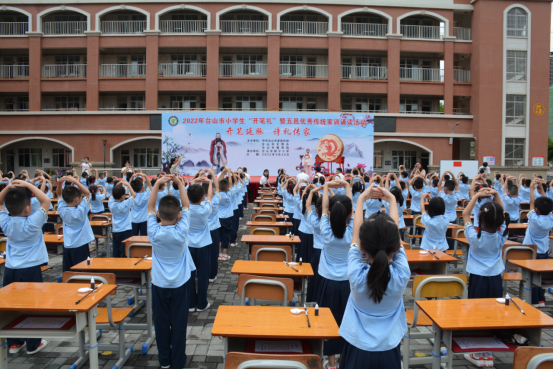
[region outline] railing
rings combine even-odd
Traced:
[[[28,78],[29,76],[29,66],[27,65],[0,65],[0,78]]]
[[[388,71],[387,67],[367,66],[347,66],[341,65],[341,79],[358,79],[381,80],[387,80],[387,75]]]
[[[48,108],[42,108],[41,111],[86,111],[86,108],[68,107],[52,108]]]
[[[281,111],[288,111],[305,112],[328,112],[328,109],[297,109],[289,108],[282,108],[278,110]]]
[[[267,111],[267,108],[252,108],[246,107],[248,108],[218,108],[219,111]]]
[[[185,33],[203,33],[207,28],[207,20],[160,20],[160,27],[161,33],[178,33],[176,34]]]
[[[471,30],[470,28],[454,27],[454,35],[457,39],[458,40],[471,40]]]
[[[146,77],[146,64],[101,64],[100,67],[99,77]]]
[[[0,35],[24,35],[28,30],[28,22],[0,22]]]
[[[206,77],[206,63],[192,63],[188,64],[180,63],[162,63],[164,64],[159,64],[159,68],[158,72],[160,77],[175,77],[173,76],[182,77]]]
[[[403,38],[413,38],[434,39],[441,39],[442,37],[439,26],[430,26],[408,25],[401,25],[400,29],[403,36]]]
[[[220,28],[222,33],[230,33],[253,34],[264,34],[268,27],[268,21],[250,21],[228,20],[221,20],[220,23]]]
[[[443,70],[439,69],[423,68],[400,68],[400,80],[422,81],[429,82],[443,82]]]
[[[105,34],[139,34],[143,32],[147,27],[147,20],[140,20],[138,21],[101,21],[101,32]]]
[[[326,35],[328,31],[328,22],[311,22],[289,21],[280,21],[280,27],[284,35],[285,34],[299,34],[322,35]]]
[[[454,82],[463,82],[470,83],[471,81],[471,74],[470,70],[454,69]]]
[[[385,109],[375,110],[377,109],[370,109],[352,110],[343,110],[342,108],[341,112],[354,113],[387,113],[387,110]]]
[[[292,64],[280,64],[280,77],[283,78],[328,78],[328,65],[314,65]]]
[[[0,112],[24,112],[29,111],[29,108],[23,109],[19,109],[15,108],[11,109],[5,108],[0,108]]]
[[[72,35],[83,34],[87,29],[87,21],[65,21],[63,22],[43,22],[42,27],[42,31],[44,35]]]
[[[444,113],[445,112],[435,111],[401,111],[400,109],[400,113],[403,114],[439,114],[443,115]]]
[[[141,111],[145,110],[145,107],[141,107],[131,108],[132,107],[124,108],[106,107],[100,107],[99,110],[102,111]]]
[[[342,31],[344,35],[356,36],[375,37],[385,37],[387,32],[387,24],[382,24],[360,23],[342,23]]]
[[[86,64],[66,64],[62,65],[42,65],[42,78],[86,78]]]
[[[266,77],[268,69],[266,64],[219,64],[219,76],[222,77]]]
[[[453,108],[453,114],[456,115],[470,115],[470,109],[468,108]]]
[[[158,107],[157,110],[163,110],[182,111],[204,111],[207,109],[205,108],[193,108],[187,107],[189,108],[183,107]]]

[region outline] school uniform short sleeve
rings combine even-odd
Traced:
[[[32,208],[31,210],[31,214],[33,214],[38,211],[41,207],[40,202],[35,196],[31,197],[31,204]]]
[[[361,194],[361,192],[356,192],[352,197],[353,211],[356,211],[356,208],[358,200]]]
[[[435,246],[437,250],[444,251],[448,249],[449,247],[447,242],[446,235],[449,223],[449,219],[444,215],[437,215],[431,218],[428,213],[422,215],[421,221],[425,228],[425,229],[421,243],[421,249],[433,249]]]
[[[135,197],[131,212],[131,223],[142,223],[147,220],[148,204],[149,198],[151,193],[148,187],[144,192],[136,193],[136,197]]]
[[[319,266],[319,274],[325,278],[336,281],[344,281],[348,279],[347,276],[348,251],[352,240],[353,220],[351,217],[349,221],[342,239],[339,239],[335,237],[331,228],[329,216],[325,214],[321,218],[321,224],[320,226],[323,243],[323,250],[321,254]]]
[[[445,203],[445,214],[449,221],[452,222],[456,221],[457,217],[456,209],[459,198],[460,200],[460,195],[458,191],[454,191],[454,193],[452,194],[445,194],[445,192],[440,194],[439,197],[442,197]]]
[[[429,192],[432,198],[437,197],[439,196],[438,187],[430,187],[430,191]]]
[[[479,225],[479,217],[480,207],[485,204],[489,202],[493,202],[494,201],[493,197],[487,197],[489,198],[483,197],[485,198],[479,198],[479,200],[477,200],[475,205],[471,213],[472,216],[474,216],[473,222],[474,227],[478,227]]]
[[[47,212],[41,208],[36,212],[27,217],[9,216],[7,210],[0,210],[0,226],[7,238],[6,251],[7,257],[5,267],[12,269],[18,269],[27,268],[43,264],[48,262],[48,257],[41,227],[45,224]]]
[[[409,192],[411,195],[411,202],[410,207],[411,211],[417,212],[421,212],[420,205],[421,199],[423,192],[424,194],[424,188],[419,191],[412,187],[409,188]]]
[[[365,218],[368,218],[374,213],[381,211],[382,206],[382,202],[378,199],[369,199],[364,203],[366,212],[365,213]]]
[[[294,200],[296,204],[296,205],[300,210],[301,221],[298,230],[303,233],[306,234],[313,234],[313,229],[310,223],[307,218],[307,210],[306,210],[304,215],[303,208],[303,204],[299,194],[298,194],[294,196]]]
[[[345,188],[335,188],[337,189],[333,189],[333,191],[335,194],[336,195],[344,195],[345,197]]]
[[[85,197],[77,207],[68,207],[66,202],[62,199],[59,199],[58,204],[58,212],[63,221],[64,245],[65,248],[76,248],[92,242],[94,239],[94,235],[91,228],[88,216],[90,209],[89,199]]]
[[[171,187],[170,194],[172,196],[176,197],[178,200],[181,207],[182,207],[182,204],[180,194],[180,190],[175,190],[175,189]]]
[[[97,183],[105,188],[107,181],[107,177],[103,178],[99,178],[97,179]]]
[[[110,197],[114,186],[113,183],[109,184],[109,183],[104,186],[104,187],[106,191],[106,197]]]
[[[212,242],[208,224],[208,218],[212,210],[210,201],[206,201],[200,205],[190,204],[190,220],[188,242],[189,247],[195,248],[199,248],[210,245]]]
[[[508,236],[502,236],[506,228],[505,222],[498,231],[491,233],[482,230],[480,239],[478,233],[471,222],[465,224],[465,235],[470,244],[467,265],[467,272],[486,277],[499,275],[504,270],[504,266],[502,258],[502,248]]]
[[[459,189],[460,197],[463,199],[470,199],[470,184],[459,183]]]
[[[108,206],[112,214],[113,232],[123,232],[127,230],[132,230],[132,225],[131,208],[133,204],[133,197],[129,197],[129,198],[121,202],[116,202],[112,196],[108,202]]]
[[[91,212],[94,213],[98,213],[103,212],[105,208],[103,202],[101,202],[105,199],[105,195],[102,194],[97,192],[95,200],[92,200],[92,195],[89,195],[89,200],[91,207]]]
[[[519,194],[515,197],[512,197],[507,193],[502,196],[502,199],[505,209],[509,214],[511,222],[518,221],[520,216],[519,208],[522,201],[522,199]]]
[[[221,226],[219,221],[218,212],[218,208],[220,201],[220,197],[219,193],[215,193],[212,198],[211,205],[211,212],[209,216],[208,217],[208,226],[210,231],[216,230],[217,229]]]
[[[53,199],[54,197],[52,192],[50,191],[49,191],[45,194],[49,197],[47,198]],[[54,208],[52,203],[51,202],[48,210],[50,211],[53,211]]]
[[[524,187],[525,186],[520,186],[519,190],[519,194],[521,197],[523,202],[530,202],[530,188]]]
[[[533,244],[537,245],[537,252],[540,254],[549,253],[549,234],[553,226],[553,216],[551,213],[546,215],[538,215],[533,209],[528,216],[528,226],[523,244],[527,245],[529,244]]]
[[[293,201],[293,219],[301,220],[302,219],[301,212],[301,203],[299,207],[294,195],[290,193],[289,198],[292,203]]]
[[[410,271],[405,252],[401,249],[394,255],[389,267],[391,277],[383,298],[379,304],[370,299],[367,283],[367,275],[370,269],[370,265],[364,263],[362,259],[362,252],[356,247],[349,249],[348,258],[348,275],[351,291],[346,307],[339,332],[341,336],[353,346],[366,351],[385,351],[390,350],[398,346],[407,330],[406,315],[403,300],[403,295],[410,278]]]
[[[289,193],[287,190],[284,190],[283,195],[283,202],[285,206],[284,211],[288,213],[294,213],[296,208],[295,200],[294,199],[294,195]]]
[[[227,192],[222,192],[222,190],[219,194],[220,198],[218,207],[217,211],[219,219],[225,219],[229,218],[233,216],[233,210],[231,204],[232,197],[232,193],[230,190]]]
[[[80,181],[80,183],[84,185],[86,187],[88,187],[87,183],[87,179],[86,178],[82,178],[81,176]]]
[[[181,216],[176,225],[161,226],[157,222],[155,212],[149,212],[147,220],[148,227],[147,230],[148,236],[152,245],[152,282],[155,286],[163,288],[177,288],[181,286],[189,280],[192,271],[196,269],[189,252],[187,245],[187,238],[190,221],[190,211],[186,208],[182,211]]]
[[[158,191],[156,199],[156,204],[155,209],[156,211],[159,210],[159,203],[162,198],[168,195],[168,190],[166,186],[163,191]]]
[[[552,199],[553,199],[553,190],[550,188],[548,188],[546,192],[546,196]]]
[[[322,249],[323,247],[323,241],[321,233],[320,228],[321,219],[319,218],[315,208],[316,207],[312,206],[312,210],[308,213],[308,219],[313,229],[314,240],[313,244],[313,248],[318,249]]]
[[[405,208],[405,201],[401,207],[397,202],[396,205],[398,210],[399,226],[398,228],[401,229],[406,227],[403,216],[403,211]],[[383,202],[385,209],[386,214],[390,215],[390,206],[389,202],[385,201],[383,201]]]
[[[494,184],[493,188],[500,194],[501,197],[503,194],[503,185],[498,181],[500,180],[494,179]]]

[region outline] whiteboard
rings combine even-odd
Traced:
[[[479,173],[478,171],[480,166],[478,160],[440,160],[440,176],[446,171],[451,171],[457,179],[458,172],[462,172],[471,179],[475,177]]]

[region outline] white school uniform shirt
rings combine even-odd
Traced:
[[[466,271],[469,273],[487,277],[499,275],[504,269],[502,257],[502,248],[508,236],[502,236],[507,226],[504,222],[498,231],[491,233],[482,230],[480,238],[476,237],[478,233],[472,223],[470,222],[465,224],[465,235],[470,244]]]
[[[265,176],[261,176],[260,183],[261,187],[262,186],[266,184],[268,184],[268,180]]]
[[[309,175],[305,173],[300,172],[297,176],[296,178],[298,182],[303,179],[303,180],[307,180],[305,181],[309,182]]]
[[[449,219],[444,215],[437,215],[431,218],[428,213],[422,215],[421,221],[425,228],[425,229],[420,247],[422,249],[428,249],[432,250],[435,245],[437,250],[444,251],[448,249],[448,245],[446,237],[446,233],[449,225]]]

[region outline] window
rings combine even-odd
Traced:
[[[302,76],[303,69],[302,65],[303,61],[303,56],[296,56],[293,55],[289,56],[280,56],[280,75],[289,77],[294,76]]]
[[[12,111],[15,109],[14,102],[14,98],[10,98],[6,97],[5,99],[4,97],[4,103],[3,110],[6,111]]]
[[[526,95],[506,95],[506,124],[526,125]]]
[[[307,110],[316,110],[317,108],[317,102],[315,97],[308,97],[306,106]]]
[[[187,110],[192,109],[196,109],[196,97],[194,96],[170,96],[171,108],[174,109]]]
[[[55,106],[55,110],[79,110],[80,104],[79,106],[79,102],[80,98],[77,96],[57,96],[54,98]]]
[[[55,64],[60,65],[65,65],[72,64],[70,65],[77,64],[81,64],[81,57],[78,55],[63,55],[61,56],[55,56]]]
[[[418,100],[414,99],[401,99],[400,102],[400,112],[403,113],[407,113],[414,112],[412,113],[418,112]]]
[[[126,162],[129,161],[130,163],[130,150],[128,149],[122,149],[121,152],[121,167],[123,167]]]
[[[400,78],[403,79],[418,79],[419,67],[419,60],[417,59],[400,59]]]
[[[64,167],[69,166],[69,164],[71,160],[71,149],[61,148],[55,148],[52,150],[53,156],[53,167]]]
[[[512,37],[527,37],[528,18],[526,11],[520,8],[512,8],[507,14],[507,36]]]
[[[232,97],[230,96],[224,96],[222,100],[222,108],[226,110],[231,110],[232,108]]]
[[[131,110],[143,110],[145,109],[144,102],[144,96],[131,96]]]
[[[42,167],[42,149],[38,148],[30,149],[22,148],[18,149],[19,159],[19,167]]]
[[[355,101],[355,111],[361,111],[365,112],[367,111],[372,112],[381,110],[381,99],[367,98],[356,98]]]
[[[524,166],[525,139],[521,138],[505,138],[505,166]]]
[[[250,74],[254,75],[257,74],[261,75],[265,73],[264,72],[262,67],[263,59],[263,55],[237,55],[236,58],[237,66],[236,70],[236,74],[241,75],[246,75]]]
[[[405,165],[406,169],[407,168],[413,167],[416,162],[417,151],[392,151],[392,169],[399,169],[400,164],[401,165]]]
[[[506,76],[507,80],[526,81],[526,69],[527,51],[507,51],[507,72]]]
[[[245,111],[252,110],[262,110],[263,102],[263,97],[261,96],[237,96],[236,99],[236,109]]]
[[[383,164],[383,154],[382,150],[374,150],[374,163],[373,168],[376,169],[381,169]]]
[[[280,99],[279,105],[279,109],[282,111],[298,111],[303,110],[303,97],[295,96],[281,96]]]
[[[159,148],[134,148],[134,166],[141,167],[152,168],[159,167]]]

